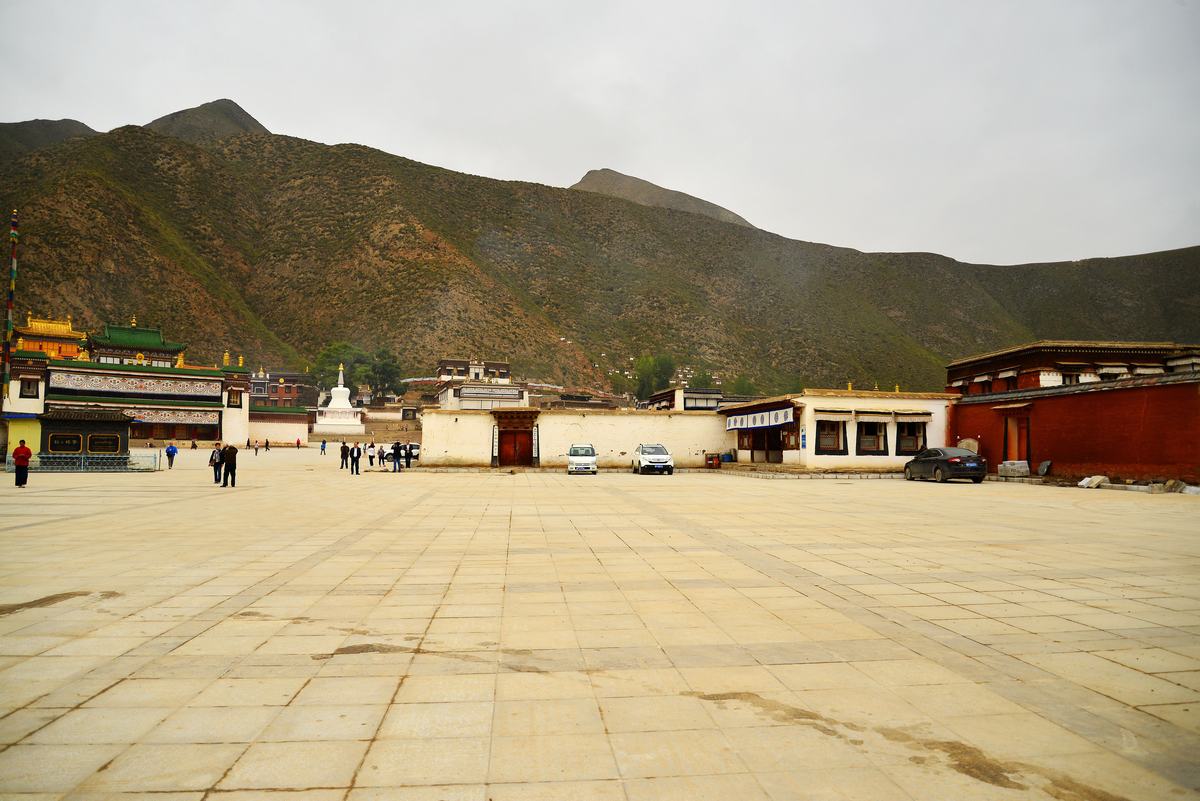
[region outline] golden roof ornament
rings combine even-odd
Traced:
[[[130,320],[130,327],[132,327],[136,328],[137,326],[137,320],[136,315],[133,315]]]
[[[87,349],[80,349],[76,360],[84,362],[90,361],[90,355]]]
[[[185,365],[184,357],[184,353],[182,351],[178,353],[176,363],[176,368],[183,368]]]
[[[243,356],[239,354],[238,359],[238,365],[237,365],[239,368],[244,366],[244,361]]]
[[[222,362],[223,366],[230,366],[231,356],[229,351],[225,350],[222,358]]]
[[[24,337],[18,337],[16,345],[16,350],[24,350]]]

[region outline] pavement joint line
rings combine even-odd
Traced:
[[[887,620],[872,610],[861,607],[825,590],[818,582],[797,582],[789,569],[795,566],[749,544],[735,542],[685,514],[673,513],[647,503],[640,495],[621,488],[606,486],[605,492],[624,497],[627,502],[659,517],[673,519],[678,528],[760,572],[806,594],[815,588],[821,591],[817,599],[889,639],[900,642],[915,652],[953,670],[953,660],[950,655],[967,657],[1007,678],[1016,678],[1002,668],[978,661],[978,657],[964,654],[946,641],[939,641]],[[1049,719],[1123,757],[1142,764],[1185,786],[1200,786],[1200,764],[1192,758],[1200,747],[1200,737],[1187,734],[1158,741],[1167,751],[1154,759],[1143,749],[1130,753],[1126,746],[1125,727],[1092,713],[1081,704],[1093,721],[1104,720],[1108,725],[1106,735],[1098,740],[1096,732],[1080,732],[1074,717],[1064,715]],[[1054,709],[1057,698],[1024,684],[1037,703],[1030,711],[1045,716],[1041,710]],[[1143,714],[1139,719],[1142,728],[1162,729],[1157,719]],[[1008,681],[992,681],[988,683],[1007,698],[1012,686]],[[1016,660],[1027,670],[1034,670],[1048,678],[1059,678],[1021,660]],[[1088,688],[1073,688],[1075,693],[1109,698]],[[1002,654],[988,645],[971,640],[995,656]],[[1078,571],[1062,571],[1060,577],[1079,577]]]

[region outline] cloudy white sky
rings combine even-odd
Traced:
[[[591,168],[608,167],[720,203],[759,226],[790,237],[878,251],[936,251],[968,261],[1006,263],[1119,255],[1200,244],[1200,0],[829,0],[825,2],[361,2],[350,0],[107,2],[0,0],[5,45],[0,54],[6,85],[0,120],[76,118],[102,131],[222,97],[234,99],[271,130],[329,143],[355,142],[469,173],[569,186]]]

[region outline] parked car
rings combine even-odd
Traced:
[[[568,453],[568,459],[567,474],[574,474],[590,473],[594,475],[598,473],[595,448],[590,443],[571,444]]]
[[[634,452],[631,466],[634,473],[642,474],[649,473],[665,473],[669,475],[673,474],[674,469],[673,458],[663,445],[642,443],[638,445]]]
[[[904,466],[904,475],[907,480],[930,478],[940,482],[958,478],[968,478],[975,483],[981,483],[987,474],[987,461],[977,453],[965,449],[952,447],[924,449]]]
[[[421,447],[419,443],[409,443],[408,447],[411,454],[411,458],[415,461],[420,459],[420,449]]]

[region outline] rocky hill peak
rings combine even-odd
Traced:
[[[664,188],[645,180],[606,168],[589,170],[582,179],[570,188],[620,198],[643,205],[659,207],[699,214],[725,222],[751,227],[755,227],[737,214],[713,203],[678,191]]]
[[[194,143],[208,142],[242,134],[267,134],[271,132],[235,102],[228,99],[221,99],[172,113],[148,123],[145,127],[159,133]]]

